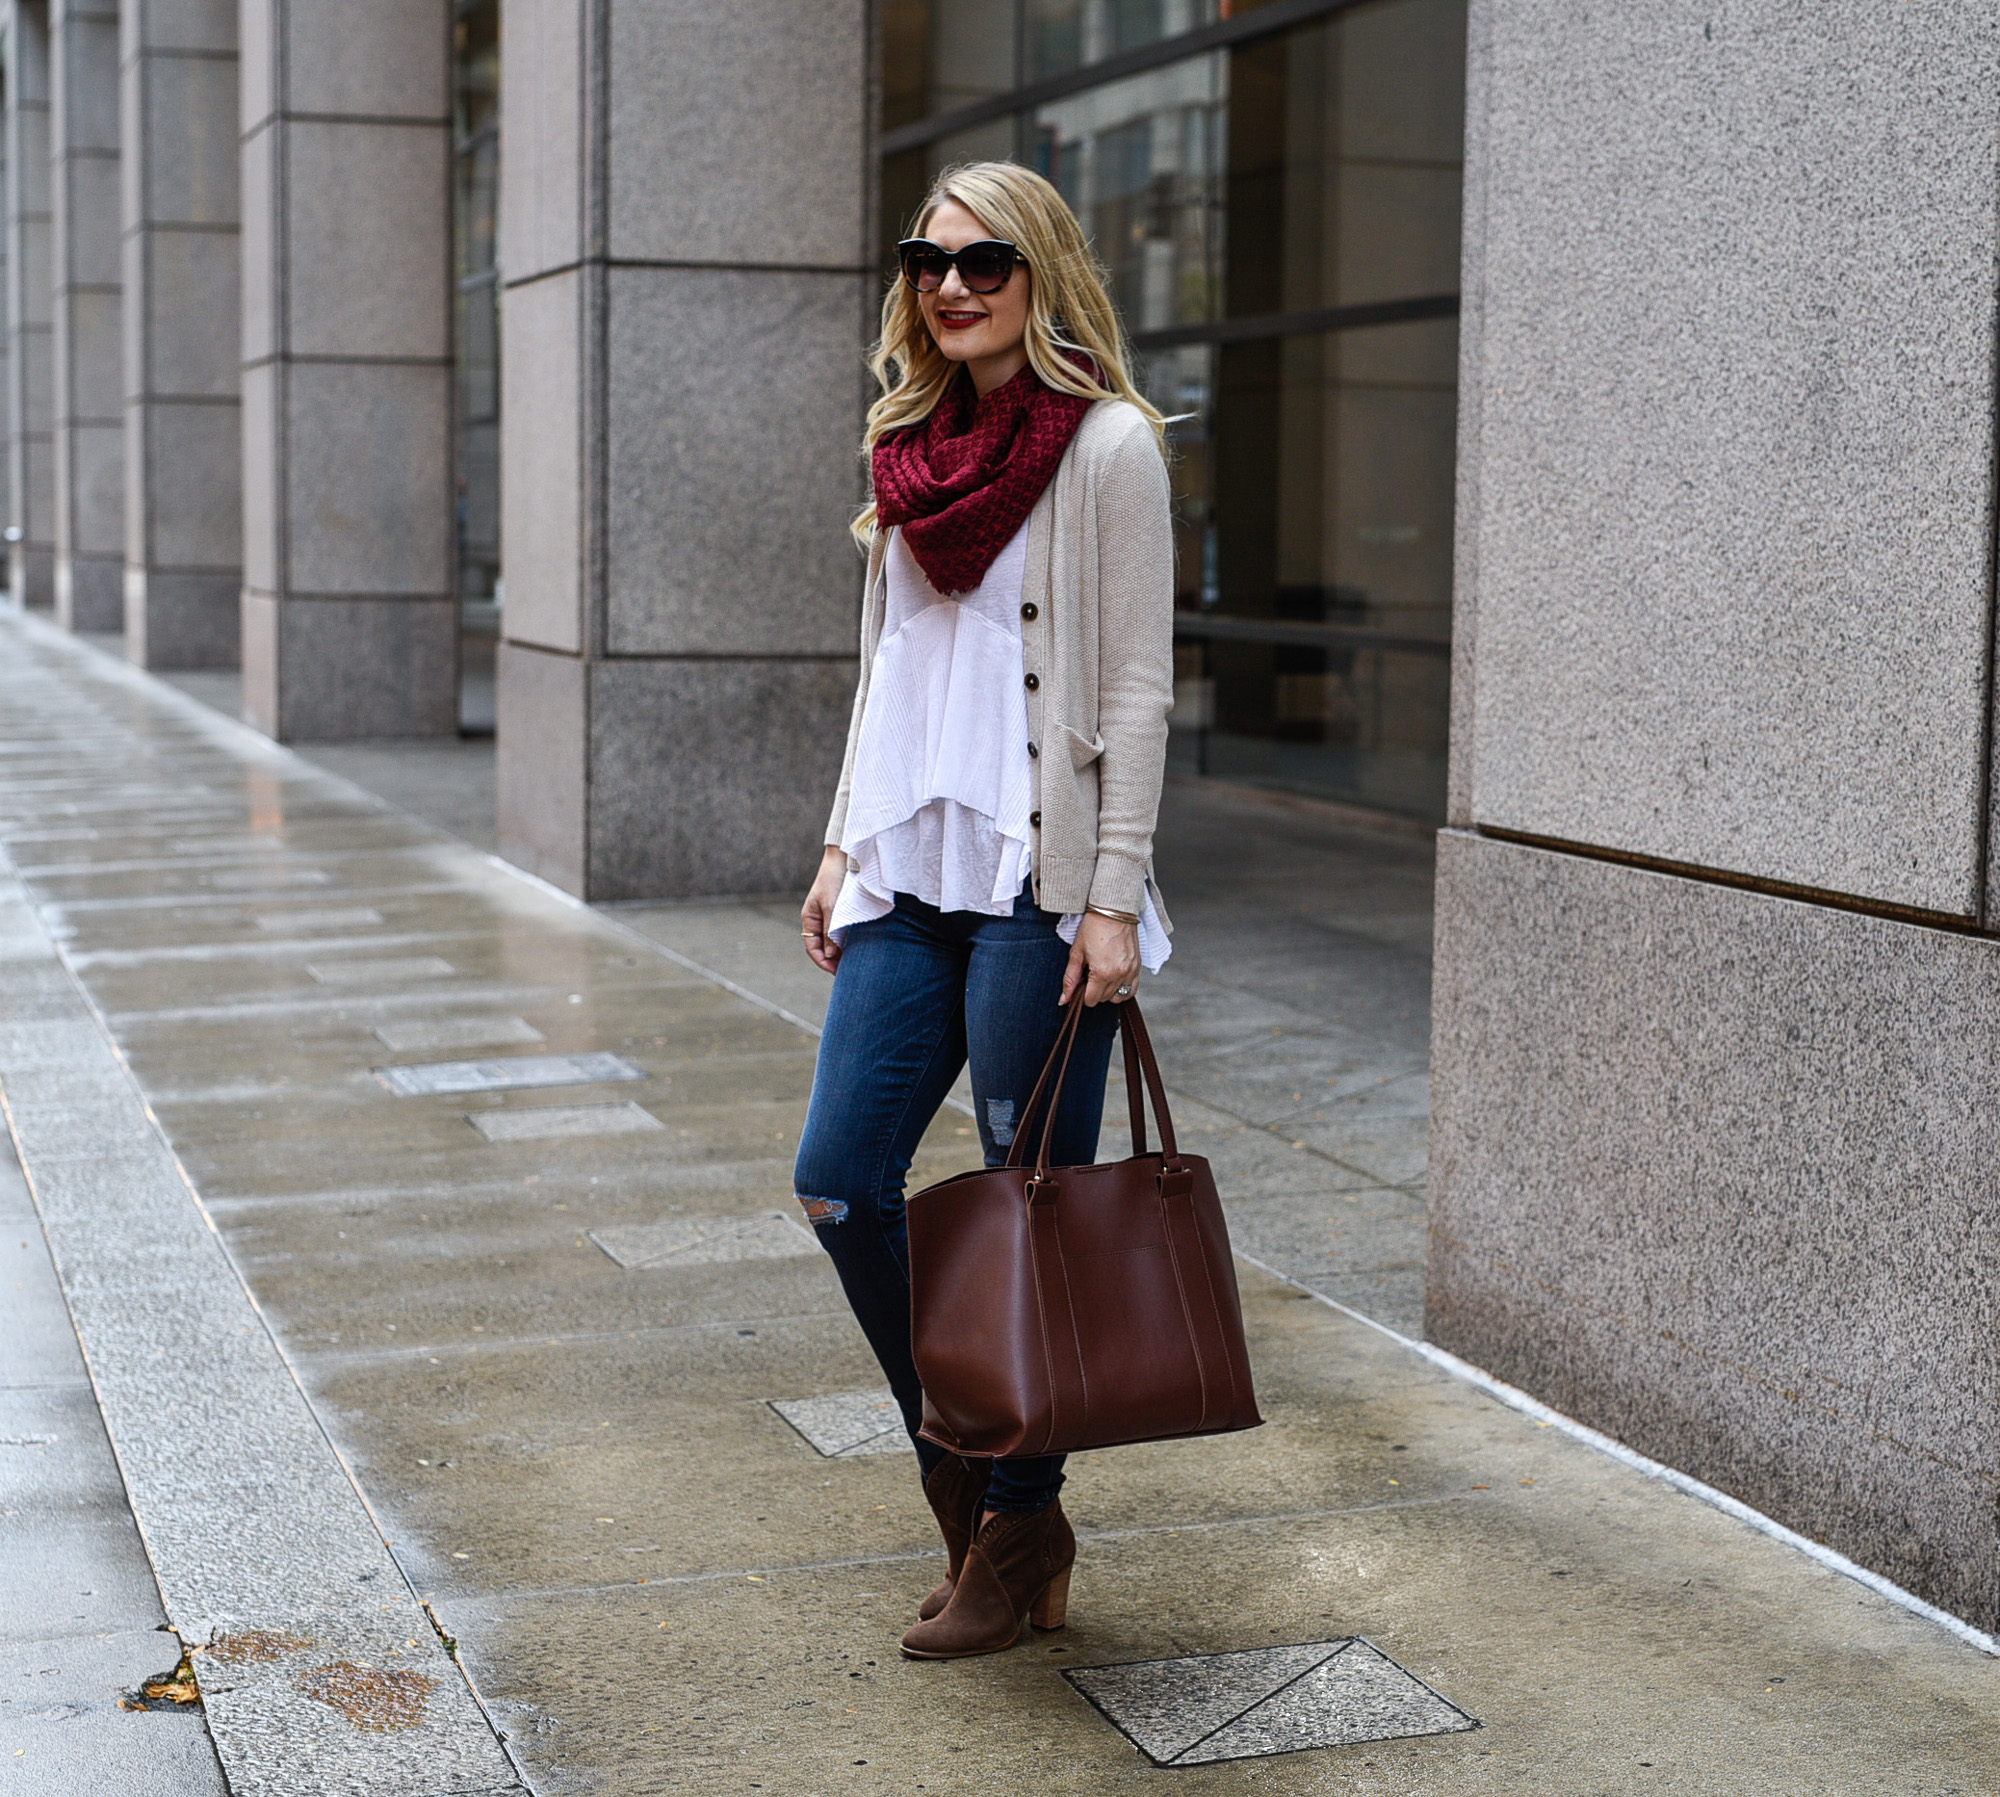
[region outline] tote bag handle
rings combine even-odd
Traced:
[[[1145,1157],[1147,1148],[1142,1082],[1157,1122],[1165,1164],[1178,1165],[1177,1145],[1163,1082],[1136,999],[1127,999],[1117,1006],[1123,1037],[1133,1157]],[[1035,1164],[1036,1177],[1047,1177],[1054,1123],[1084,1008],[1080,997],[1072,1001],[1022,1115],[1005,1166],[1023,1165],[1028,1131],[1038,1116],[1042,1123]]]

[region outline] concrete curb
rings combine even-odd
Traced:
[[[234,1797],[411,1797],[513,1792],[525,1789],[476,1695],[412,1590],[102,1023],[0,856],[0,1104],[43,1223],[100,1407],[170,1621],[194,1656],[211,1732]]]

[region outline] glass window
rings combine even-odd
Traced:
[[[1426,817],[1442,817],[1449,664],[1465,0],[1375,0],[1070,92],[883,158],[884,213],[898,236],[937,168],[969,157],[1011,155],[1044,171],[1075,207],[1107,271],[1149,396],[1172,417],[1177,544],[1177,696],[1171,754],[1180,767]],[[1254,9],[1237,0],[1024,0],[981,8],[991,64],[1039,81]],[[902,0],[905,12],[934,21],[945,6]]]
[[[1212,320],[1221,315],[1223,298],[1224,186],[1229,58],[1222,54],[1201,55],[1050,103],[1032,116],[1033,162],[1058,188],[1076,211],[1111,279],[1111,292],[1131,333]]]
[[[1006,93],[1021,85],[1071,74],[1105,60],[1161,44],[1193,30],[1250,14],[1271,0],[884,0],[884,127],[889,130]]]
[[[1023,32],[1028,80],[1065,73],[1163,40],[1230,15],[1228,0],[1025,0]]]
[[[971,104],[1007,94],[1018,85],[1019,20],[1014,0],[883,0],[883,128],[888,131]]]

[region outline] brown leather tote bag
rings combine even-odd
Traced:
[[[1047,1163],[1057,1105],[1084,1006],[1074,1001],[1017,1130],[1007,1166],[965,1173],[913,1195],[907,1211],[913,1294],[913,1351],[925,1396],[922,1434],[946,1448],[973,1457],[1033,1455],[1247,1429],[1259,1424],[1226,1225],[1207,1160],[1178,1152],[1160,1073],[1136,1002],[1120,1005],[1133,1142],[1132,1158],[1101,1165],[1051,1168]],[[1141,1076],[1158,1122],[1162,1152],[1147,1151]],[[1020,1165],[1032,1120],[1042,1122],[1035,1166]]]

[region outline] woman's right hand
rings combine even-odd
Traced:
[[[838,845],[827,845],[822,862],[802,907],[802,933],[806,951],[816,965],[829,974],[835,973],[841,948],[825,934],[847,874],[847,856]]]

